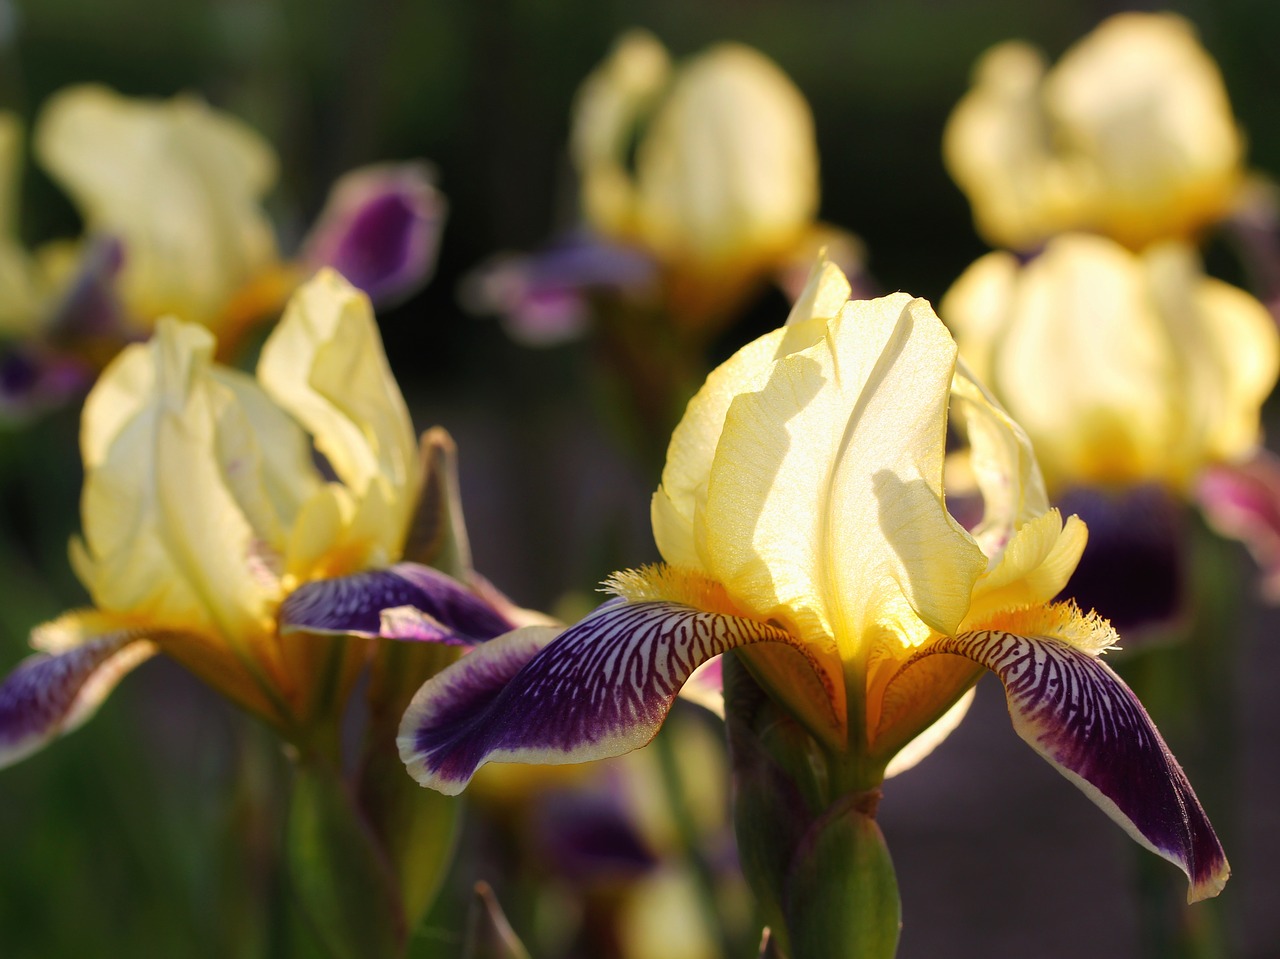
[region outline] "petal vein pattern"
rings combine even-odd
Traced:
[[[787,632],[765,623],[670,603],[614,601],[558,636],[540,628],[520,630],[489,642],[428,682],[417,694],[402,723],[399,740],[402,758],[417,781],[449,794],[459,793],[479,766],[492,760],[551,764],[582,762],[621,754],[645,745],[656,733],[682,685],[699,665],[730,649],[758,642],[797,643]]]
[[[1217,895],[1230,873],[1225,854],[1188,780],[1136,696],[1096,654],[1101,650],[1074,644],[1076,636],[1022,635],[998,628],[943,637],[908,661],[906,668],[923,656],[950,652],[980,663],[995,672],[1004,685],[1009,709],[1017,734],[1076,785],[1141,845],[1180,867],[1190,879],[1189,902]],[[1101,621],[1076,614],[1072,626],[1089,626],[1093,639],[1115,636],[1111,629],[1095,629]]]

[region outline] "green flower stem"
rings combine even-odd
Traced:
[[[674,742],[677,724],[668,723],[656,736],[654,743],[669,811],[682,847],[681,851],[692,868],[698,892],[701,911],[708,928],[714,930],[719,939],[721,955],[727,958],[741,954],[742,948],[721,921],[715,874],[700,848],[698,830],[689,806],[683,783]]]

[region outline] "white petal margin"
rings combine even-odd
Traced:
[[[38,750],[57,737],[73,731],[87,721],[123,677],[156,652],[156,646],[133,631],[123,630],[90,639],[82,644],[62,650],[37,653],[26,658],[0,684],[0,769],[10,766]]]
[[[647,744],[656,733],[681,688],[697,667],[727,650],[759,642],[798,643],[789,633],[769,624],[672,603],[614,601],[603,606],[567,631],[528,627],[489,641],[427,682],[415,696],[404,717],[398,739],[402,759],[416,780],[449,795],[461,792],[479,766],[491,761],[554,764],[585,762],[625,753]]]
[[[1186,777],[1137,697],[1098,655],[1116,635],[1105,622],[1066,604],[1012,615],[1006,629],[975,630],[940,639],[908,660],[903,669],[931,654],[957,654],[989,668],[1002,680],[1015,732],[1123,828],[1137,843],[1178,866],[1189,878],[1189,903],[1217,895],[1231,873],[1217,836]]]

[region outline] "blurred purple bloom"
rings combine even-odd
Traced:
[[[1144,630],[1170,625],[1187,611],[1186,509],[1182,502],[1161,486],[1148,484],[1115,491],[1089,486],[1071,487],[1056,499],[1055,505],[1066,514],[1077,513],[1089,528],[1089,540],[1078,567],[1062,593],[1062,598],[1073,598],[1084,609],[1094,609],[1132,642]]]
[[[444,199],[434,187],[431,170],[423,163],[378,164],[349,172],[334,183],[326,205],[303,246],[300,261],[310,272],[329,265],[381,306],[403,300],[420,288],[433,274],[446,207]]]
[[[529,346],[550,346],[580,337],[590,323],[589,297],[594,294],[641,295],[654,287],[658,270],[656,262],[643,251],[604,240],[585,232],[576,232],[556,241],[538,253],[522,256],[503,255],[477,270],[463,285],[464,303],[471,312],[501,315],[512,338]]]

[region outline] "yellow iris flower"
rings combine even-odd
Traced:
[[[406,713],[399,735],[401,755],[414,778],[448,794],[460,791],[483,762],[580,762],[638,749],[653,737],[682,685],[697,667],[727,650],[740,657],[773,702],[807,729],[815,744],[811,816],[850,798],[872,796],[887,773],[924,754],[952,729],[983,666],[1001,678],[1017,732],[1141,843],[1185,869],[1194,899],[1217,893],[1230,870],[1190,787],[1133,694],[1099,658],[1119,637],[1104,620],[1053,600],[1075,569],[1087,538],[1083,522],[1052,509],[1027,436],[960,363],[951,337],[926,302],[901,293],[871,301],[849,301],[850,285],[837,268],[823,264],[783,327],[747,345],[710,375],[672,436],[662,482],[653,500],[653,531],[665,564],[615,574],[607,585],[617,597],[568,630],[524,629],[490,640],[422,686]],[[950,516],[944,496],[944,459],[949,419],[966,433],[985,510],[971,533]]]
[[[67,191],[84,217],[86,232],[114,236],[127,250],[117,284],[128,319],[145,332],[161,316],[172,314],[217,330],[232,329],[281,303],[299,279],[280,262],[272,226],[261,204],[277,177],[277,161],[272,147],[246,124],[190,95],[155,101],[126,97],[102,86],[86,85],[67,88],[54,96],[43,109],[33,135],[36,156],[55,181]]]
[[[1204,275],[1197,253],[1185,243],[1168,240],[1137,255],[1102,237],[1071,233],[1051,240],[1042,254],[1024,266],[1009,253],[993,252],[974,263],[942,300],[941,312],[955,334],[963,357],[1028,433],[1052,491],[1076,484],[1122,487],[1154,481],[1185,497],[1205,466],[1242,461],[1256,449],[1260,436],[1260,410],[1280,371],[1280,337],[1265,307],[1244,291]]]
[[[389,564],[399,558],[419,486],[418,453],[408,411],[389,370],[368,300],[333,272],[324,272],[298,290],[263,349],[256,378],[214,363],[215,338],[201,326],[164,318],[150,342],[129,347],[106,369],[86,402],[80,439],[86,472],[82,496],[83,536],[72,542],[72,561],[96,608],[90,613],[70,613],[39,631],[42,648],[62,650],[93,637],[114,633],[143,635],[229,697],[280,726],[302,722],[311,706],[320,650],[314,638],[277,636],[275,612],[284,596],[302,582]],[[327,481],[313,463],[312,444],[326,459],[337,479]]]
[[[580,176],[583,211],[588,224],[604,238],[638,246],[653,255],[669,275],[675,313],[694,321],[731,303],[751,282],[792,254],[807,236],[818,208],[818,163],[812,115],[801,93],[775,64],[753,49],[737,44],[719,44],[675,67],[658,40],[638,30],[622,37],[610,57],[586,79],[576,97],[572,135],[572,155]]]
[[[1077,229],[1100,232],[1136,249],[1158,238],[1186,236],[1229,213],[1243,180],[1244,138],[1235,123],[1220,72],[1186,20],[1174,14],[1125,13],[1113,16],[1067,51],[1051,71],[1039,51],[1020,41],[1001,44],[986,53],[975,69],[973,86],[953,111],[944,137],[944,155],[949,172],[971,201],[978,230],[992,245],[1028,250],[1055,233]]]

